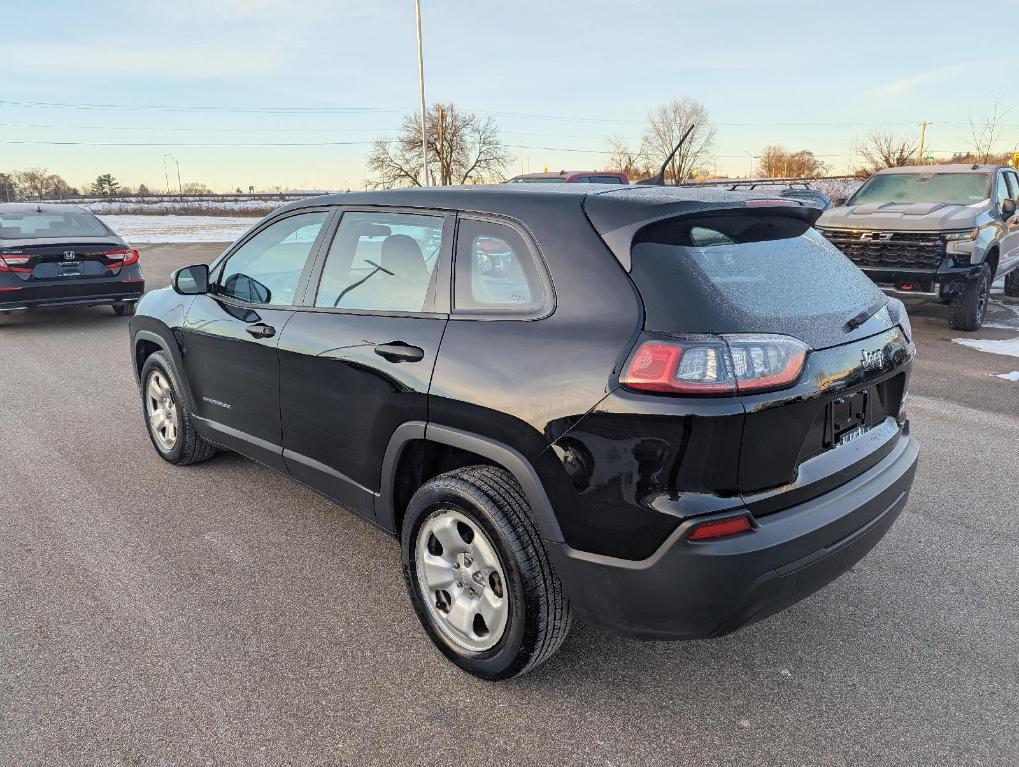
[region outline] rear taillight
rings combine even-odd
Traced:
[[[25,272],[31,272],[33,268],[26,266],[32,257],[31,256],[20,252],[7,252],[0,255],[0,271]]]
[[[139,259],[139,254],[137,250],[133,249],[122,249],[104,253],[105,258],[121,263],[111,264],[111,268],[115,268],[129,266],[138,263]]]
[[[717,539],[751,531],[753,526],[748,516],[742,515],[721,520],[704,522],[694,527],[688,535],[688,541],[701,541]]]
[[[633,352],[620,379],[621,384],[633,390],[676,394],[720,396],[775,390],[791,386],[800,379],[809,348],[797,339],[780,335],[740,335],[683,339],[655,339],[642,341]]]

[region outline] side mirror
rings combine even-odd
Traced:
[[[171,275],[171,285],[176,292],[183,295],[196,295],[208,293],[209,284],[209,266],[204,264],[181,267]]]
[[[1009,217],[1015,214],[1017,209],[1017,203],[1015,199],[1006,199],[1002,201],[1002,212],[1004,216]]]

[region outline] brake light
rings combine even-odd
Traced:
[[[688,540],[695,541],[711,540],[751,531],[753,527],[749,517],[743,515],[721,520],[705,522],[694,527],[688,536]]]
[[[32,256],[19,252],[7,252],[0,255],[0,271],[6,271],[26,273],[32,271],[31,267],[25,266],[30,260]]]
[[[722,396],[786,388],[798,381],[803,370],[808,348],[803,342],[787,336],[763,335],[732,335],[674,340],[657,339],[644,341],[637,346],[620,378],[620,383],[633,390],[663,393]]]
[[[139,252],[135,249],[124,249],[106,252],[104,256],[108,259],[121,262],[110,265],[113,268],[121,268],[125,266],[130,266],[139,262]]]

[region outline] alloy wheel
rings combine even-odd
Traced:
[[[162,452],[170,452],[176,445],[178,437],[179,421],[176,403],[172,391],[166,378],[160,370],[153,370],[148,377],[145,388],[145,405],[149,429],[156,443]]]
[[[456,509],[442,508],[432,513],[420,527],[416,542],[416,570],[418,586],[432,622],[453,645],[471,652],[483,652],[495,646],[504,634],[509,616],[509,596],[504,569],[494,546],[477,523]]]

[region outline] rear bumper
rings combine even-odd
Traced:
[[[580,619],[624,634],[649,639],[695,639],[721,635],[784,609],[829,583],[866,555],[884,535],[903,509],[913,480],[918,456],[917,442],[909,436],[908,424],[894,449],[877,465],[841,486],[808,502],[756,519],[754,531],[713,542],[688,542],[689,529],[711,515],[684,522],[650,558],[636,562],[576,551],[563,544],[546,544],[572,604]]]
[[[138,266],[124,270],[123,274],[111,278],[41,281],[24,281],[13,275],[0,275],[0,297],[0,313],[22,311],[33,308],[100,305],[139,300],[145,289],[144,277]]]

